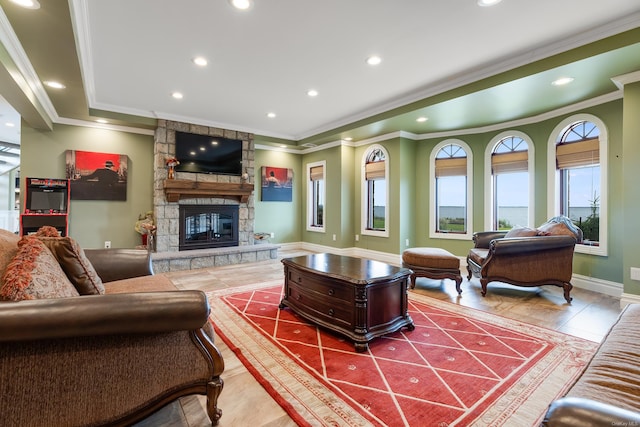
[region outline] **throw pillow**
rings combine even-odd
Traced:
[[[7,230],[0,229],[0,277],[2,277],[7,267],[10,262],[15,256],[18,250],[17,242],[21,239],[18,235]],[[0,284],[1,287],[1,281]]]
[[[510,230],[510,231],[506,233],[505,238],[514,237],[530,237],[537,236],[538,234],[538,230],[533,229],[526,227],[515,227]]]
[[[571,236],[575,238],[576,236],[573,231],[572,231],[565,225],[561,223],[548,222],[538,227],[538,229],[542,234],[547,235],[567,235]]]
[[[8,265],[3,277],[3,283],[0,289],[0,299],[15,301],[46,298],[57,298],[79,296],[78,292],[68,279],[55,258],[44,244],[34,236],[25,236],[18,243],[18,250],[14,258]]]
[[[69,237],[38,237],[49,249],[55,257],[70,281],[76,288],[80,295],[97,295],[105,293],[105,289],[101,279],[96,272],[90,261],[87,258],[83,250],[75,240]]]
[[[55,227],[51,226],[43,226],[35,233],[33,234],[37,237],[60,237],[60,233],[59,232]]]

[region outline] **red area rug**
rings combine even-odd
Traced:
[[[370,425],[393,426],[529,426],[538,425],[549,403],[564,392],[585,367],[597,347],[597,343],[409,292],[409,310],[416,326],[414,331],[404,330],[371,340],[368,352],[357,353],[349,340],[313,325],[293,314],[290,309],[278,310],[282,288],[270,286],[232,289],[209,294],[212,310],[211,319],[217,332],[258,380],[299,425],[355,426]]]

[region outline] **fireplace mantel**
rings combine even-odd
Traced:
[[[204,182],[186,180],[166,179],[164,182],[164,191],[168,202],[177,202],[182,199],[195,198],[221,198],[238,200],[241,203],[247,203],[250,196],[254,189],[253,184],[245,183],[226,183]]]

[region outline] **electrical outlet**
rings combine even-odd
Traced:
[[[334,242],[335,240],[336,242],[337,237],[336,239],[336,234],[333,234],[332,238]]]
[[[271,232],[270,235],[271,238],[274,238],[275,237],[275,233],[273,232]]]
[[[111,248],[111,241],[105,241],[104,244],[104,248],[108,249]]]
[[[359,237],[360,237],[357,233],[355,236],[355,241],[358,242],[359,241]]]
[[[630,269],[630,278],[633,280],[640,280],[640,268],[636,268],[632,267]]]
[[[405,246],[407,246],[408,248],[409,244],[409,240],[408,237],[405,241]]]

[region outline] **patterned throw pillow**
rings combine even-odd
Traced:
[[[35,233],[33,234],[37,237],[60,237],[60,233],[59,232],[55,227],[51,226],[43,226]]]
[[[78,296],[78,292],[68,279],[55,258],[48,249],[38,238],[31,236],[25,236],[18,243],[18,250],[15,256],[8,266],[4,274],[0,291],[0,299],[15,301],[34,299],[51,298]]]
[[[87,258],[83,250],[75,240],[69,237],[38,237],[46,245],[57,260],[68,278],[78,291],[80,295],[97,295],[106,293],[103,283],[91,263]]]

